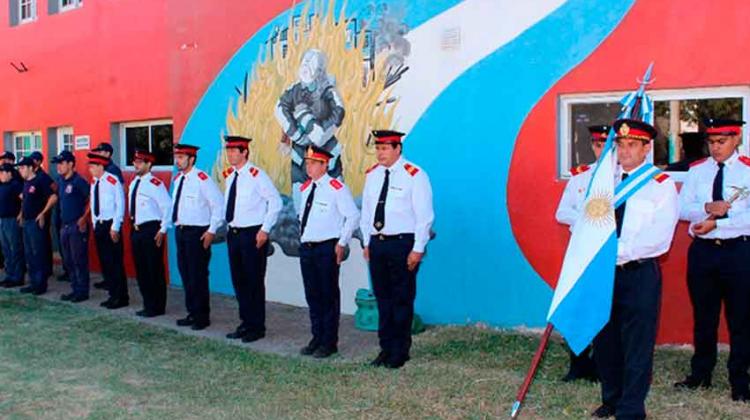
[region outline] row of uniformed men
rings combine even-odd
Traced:
[[[377,129],[374,134],[378,163],[368,170],[363,193],[362,218],[349,190],[341,181],[326,174],[331,153],[311,145],[304,158],[309,179],[300,189],[304,206],[299,210],[300,232],[300,263],[311,320],[312,339],[300,352],[322,358],[337,352],[340,307],[339,268],[354,230],[360,227],[379,311],[379,335],[381,351],[373,365],[400,368],[409,358],[417,271],[428,242],[433,218],[431,185],[425,172],[401,156],[403,133]],[[136,151],[133,161],[136,173],[127,190],[132,250],[138,283],[145,307],[136,314],[148,318],[165,314],[166,299],[163,254],[164,233],[174,225],[178,267],[185,291],[186,316],[176,323],[199,331],[210,325],[208,268],[213,238],[222,224],[227,224],[227,242],[231,277],[239,307],[240,325],[226,337],[251,342],[265,337],[265,279],[268,238],[282,208],[281,197],[266,173],[249,161],[249,137],[226,136],[225,146],[230,167],[224,173],[227,188],[223,196],[215,182],[204,172],[195,167],[199,147],[183,144],[175,144],[174,157],[179,172],[173,181],[171,198],[164,184],[150,173],[156,156],[145,151]],[[54,158],[60,176],[57,192],[41,179],[39,169],[26,157],[17,164],[25,181],[19,204],[24,236],[44,231],[44,220],[59,195],[62,219],[61,242],[64,264],[71,278],[72,292],[61,297],[74,303],[88,299],[89,285],[87,254],[88,218],[93,223],[95,241],[109,298],[101,305],[114,310],[129,305],[120,234],[126,207],[121,178],[106,169],[112,164],[106,153],[89,153],[88,165],[92,180],[90,186],[75,172],[75,157],[67,151]],[[49,253],[42,232],[38,240],[27,240],[30,286],[21,291],[39,294],[44,293],[51,268],[39,271],[37,252]],[[11,270],[6,285],[14,288],[24,281]],[[8,164],[0,170],[11,172]]]
[[[712,373],[717,357],[717,336],[721,304],[725,304],[730,336],[729,378],[732,400],[750,402],[748,369],[750,362],[750,269],[747,263],[750,253],[750,158],[738,154],[743,121],[724,119],[708,119],[702,137],[708,145],[710,157],[692,162],[679,196],[674,182],[663,173],[659,173],[615,210],[618,242],[617,264],[612,311],[609,322],[594,340],[592,360],[590,348],[577,357],[571,353],[570,371],[563,380],[572,380],[581,377],[601,379],[602,404],[592,415],[596,417],[645,418],[645,400],[650,384],[661,297],[661,276],[657,258],[668,251],[678,218],[689,222],[689,233],[693,240],[688,253],[688,288],[693,308],[695,350],[691,363],[691,372],[686,379],[675,384],[675,388],[688,389],[711,386]],[[614,123],[618,163],[617,182],[622,182],[645,166],[657,130],[641,121],[619,120]],[[586,223],[585,195],[596,164],[574,167],[556,213],[557,220],[572,227],[576,223]],[[590,126],[592,147],[598,160],[610,130],[609,126]]]

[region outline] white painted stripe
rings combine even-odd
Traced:
[[[515,0],[466,0],[447,10],[407,33],[406,37],[411,44],[411,52],[406,61],[410,68],[395,85],[393,93],[399,100],[395,114],[396,130],[409,132],[435,99],[456,79],[467,70],[502,46],[508,43],[561,6],[567,0],[529,0],[522,2]],[[458,29],[459,43],[455,48],[443,48],[443,38],[447,33]],[[512,83],[512,81],[498,81],[498,83]]]

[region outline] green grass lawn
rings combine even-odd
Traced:
[[[215,418],[505,418],[537,344],[538,338],[474,328],[434,328],[416,337],[410,364],[398,371],[370,368],[363,363],[340,360],[324,361],[260,354],[218,341],[194,337],[89,310],[0,291],[0,418],[117,418],[126,417],[166,419]],[[690,354],[684,351],[664,350],[657,352],[655,383],[648,402],[651,418],[694,419],[733,419],[750,417],[750,406],[730,402],[723,368],[713,390],[690,393],[672,391],[670,383],[682,377]],[[530,394],[522,418],[586,418],[599,401],[597,384],[563,384],[558,381],[566,367],[567,356],[559,343],[552,344]]]

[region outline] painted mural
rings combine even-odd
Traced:
[[[343,179],[358,198],[362,191],[365,170],[376,160],[368,132],[375,128],[390,128],[406,132],[404,154],[428,171],[434,187],[437,235],[428,247],[418,285],[417,310],[427,322],[444,323],[484,322],[499,326],[542,325],[551,290],[528,263],[514,238],[505,204],[509,165],[516,137],[526,115],[550,86],[594,50],[629,9],[630,1],[536,0],[522,3],[508,0],[433,0],[429,1],[311,0],[292,7],[263,26],[234,55],[216,77],[187,122],[181,141],[202,146],[199,164],[208,165],[215,179],[222,184],[227,163],[223,154],[222,135],[238,134],[253,138],[250,160],[267,171],[284,197],[285,208],[271,235],[274,250],[268,262],[267,300],[300,305],[305,303],[297,256],[299,229],[296,214],[298,185],[304,182],[300,154],[309,143],[324,147],[335,155],[328,172]],[[359,240],[354,239],[341,273],[342,311],[353,313],[355,290],[370,286]],[[211,265],[211,286],[214,291],[232,293],[224,246],[215,247]],[[571,39],[571,48],[561,48],[558,39]]]

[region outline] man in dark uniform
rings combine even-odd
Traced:
[[[59,225],[56,221],[56,214],[59,203],[59,199],[58,202],[47,215],[46,225],[47,223],[47,231],[50,236],[50,247],[47,256],[48,263],[46,266],[49,270],[47,277],[53,276],[53,250],[52,248],[53,240],[59,240],[59,235],[53,235],[53,230],[59,229]],[[50,174],[44,170],[43,164],[44,160],[44,157],[42,153],[38,151],[34,151],[28,156],[33,160],[34,168],[39,178],[39,182],[47,183],[51,186],[52,190],[56,192],[57,188],[57,184]],[[66,281],[67,277],[67,273],[63,273],[61,281]],[[57,243],[59,249],[59,243]]]
[[[108,288],[109,298],[99,305],[109,309],[118,309],[129,305],[129,298],[126,275],[123,260],[123,245],[120,233],[125,211],[124,190],[116,176],[105,171],[104,168],[110,160],[96,153],[88,153],[89,171],[92,177],[92,183],[90,187],[90,203],[92,221],[97,252],[101,266],[102,273]]]
[[[431,184],[424,170],[402,158],[402,133],[388,130],[377,130],[372,132],[375,139],[377,164],[368,170],[364,187],[360,228],[363,236],[364,258],[369,261],[369,268],[379,312],[379,339],[381,351],[371,365],[400,368],[408,361],[411,344],[411,330],[414,312],[413,305],[416,294],[416,275],[430,237],[430,230],[434,219]]]
[[[175,163],[180,172],[176,176],[173,183],[171,218],[176,230],[175,236],[177,249],[178,268],[183,284],[188,315],[176,321],[178,326],[189,326],[194,330],[202,330],[210,325],[209,263],[211,256],[211,246],[217,230],[223,222],[223,196],[217,185],[207,173],[195,168],[198,147],[184,144],[176,144],[174,148]]]
[[[1,163],[0,168],[0,246],[5,257],[5,277],[0,285],[7,288],[20,286],[24,283],[25,267],[23,252],[22,234],[18,221],[21,208],[21,195],[23,191],[23,182],[18,179],[14,179],[14,167],[9,163]]]
[[[13,179],[23,184],[23,181],[18,173],[15,169],[13,165],[15,164],[15,156],[12,152],[6,151],[0,155],[0,165],[7,164],[11,165],[12,171],[12,179]],[[0,268],[4,268],[4,256],[2,251],[0,251]]]
[[[301,196],[304,207],[299,213],[301,230],[300,247],[300,264],[311,323],[312,341],[300,351],[304,355],[311,355],[316,358],[326,358],[337,352],[340,309],[339,269],[344,258],[345,250],[359,222],[359,212],[348,188],[340,180],[330,177],[327,173],[328,164],[333,155],[321,148],[310,146],[305,156],[306,170],[310,179],[301,186]]]
[[[33,160],[27,157],[18,162],[19,172],[25,181],[23,190],[22,209],[22,220],[25,257],[31,285],[21,289],[21,293],[31,293],[38,295],[46,293],[48,279],[52,272],[50,256],[51,252],[49,229],[49,215],[58,198],[47,178],[38,176]]]
[[[113,152],[113,148],[110,143],[102,142],[90,151],[99,155],[107,159],[108,162],[104,168],[105,171],[115,176],[123,186],[125,183],[121,169],[112,160]],[[98,289],[107,289],[108,285],[106,279],[93,284],[94,287]]]
[[[265,281],[268,246],[268,236],[275,223],[282,208],[281,197],[267,174],[249,161],[249,143],[251,139],[239,136],[227,136],[225,143],[227,159],[231,166],[225,173],[227,180],[227,187],[225,193],[225,219],[228,225],[227,242],[229,261],[233,286],[238,303],[241,323],[234,332],[227,335],[231,340],[240,338],[245,342],[257,341],[265,336]]]
[[[746,192],[750,186],[750,158],[738,154],[737,149],[740,143],[743,121],[711,119],[706,122],[706,137],[711,157],[694,163],[690,169],[680,194],[682,219],[690,222],[689,233],[694,239],[689,248],[687,280],[694,315],[694,354],[691,361],[691,373],[686,379],[674,385],[679,388],[711,387],[712,375],[717,359],[717,335],[722,303],[724,304],[730,339],[730,353],[727,366],[732,400],[750,402],[748,369],[750,363],[750,245],[750,200]]]
[[[132,227],[131,232],[131,241],[132,253],[136,269],[136,277],[143,300],[144,308],[135,314],[147,318],[159,316],[165,313],[167,295],[164,262],[164,236],[170,224],[171,198],[163,182],[151,174],[151,168],[156,159],[156,155],[144,150],[136,150],[133,161],[136,175],[130,183],[128,198],[130,219]]]
[[[619,188],[626,188],[630,192],[623,195],[624,202],[614,209],[617,240],[617,254],[611,312],[609,320],[594,340],[594,354],[601,383],[601,406],[592,413],[593,417],[604,418],[614,416],[618,419],[642,419],[646,417],[645,402],[650,386],[661,296],[661,277],[658,258],[669,250],[679,214],[676,184],[665,174],[646,161],[651,149],[652,140],[656,137],[656,130],[650,125],[639,120],[622,119],[613,123],[616,134],[618,166],[616,172]]]

